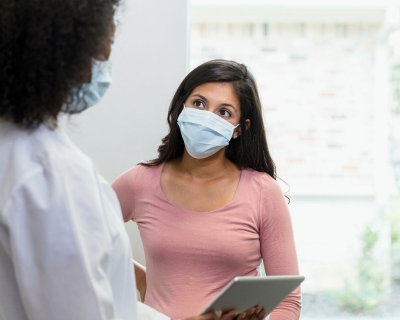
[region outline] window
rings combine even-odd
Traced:
[[[400,209],[398,191],[393,185],[393,176],[389,171],[388,121],[390,117],[389,102],[385,99],[390,83],[383,73],[390,64],[385,54],[390,50],[382,37],[381,29],[385,22],[385,3],[376,1],[375,6],[366,6],[364,2],[357,2],[351,7],[345,5],[337,6],[337,1],[324,1],[327,5],[301,6],[295,1],[285,1],[285,6],[265,5],[258,1],[236,1],[233,5],[221,0],[209,4],[202,1],[192,1],[191,69],[205,61],[217,58],[234,60],[246,64],[256,77],[263,105],[268,140],[278,175],[290,185],[291,211],[294,226],[301,273],[307,277],[303,285],[304,299],[304,317],[318,317],[347,316],[352,313],[386,316],[393,319],[400,308],[390,305],[389,286],[398,295],[400,290],[390,273],[390,213]],[[219,25],[211,35],[198,32],[202,25]],[[370,305],[366,297],[368,290]]]

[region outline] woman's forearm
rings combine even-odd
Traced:
[[[146,291],[147,287],[146,274],[146,269],[139,265],[134,263],[134,268],[136,283],[137,290],[139,291],[140,297],[141,302],[144,302],[145,298]]]

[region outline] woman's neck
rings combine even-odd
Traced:
[[[235,168],[235,165],[225,157],[225,148],[219,151],[213,155],[204,159],[196,159],[192,157],[184,150],[183,156],[178,159],[177,163],[178,169],[183,174],[187,175],[196,180],[206,180],[217,179],[222,176],[223,176],[229,171]]]

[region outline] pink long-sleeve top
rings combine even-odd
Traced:
[[[261,258],[264,262],[266,275],[298,275],[298,266],[291,221],[286,201],[276,181],[267,174],[248,169],[242,170],[241,177],[235,194],[231,202],[219,209],[211,212],[194,212],[180,208],[166,198],[161,189],[160,180],[163,165],[156,167],[148,167],[139,165],[123,173],[112,185],[119,199],[125,221],[133,220],[137,223],[143,243],[146,258],[147,278],[146,304],[174,319],[180,319],[196,315],[236,276],[258,276]],[[300,287],[285,299],[271,314],[271,320],[294,320],[300,318],[301,300]]]

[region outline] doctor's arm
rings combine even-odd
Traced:
[[[4,209],[9,234],[10,248],[9,256],[14,269],[17,284],[27,317],[32,320],[53,319],[65,320],[76,319],[115,319],[113,296],[107,272],[109,257],[108,251],[110,239],[107,225],[102,217],[102,201],[93,172],[88,172],[87,168],[71,161],[58,161],[49,164],[47,168],[38,168],[26,174],[24,179],[16,190]]]

